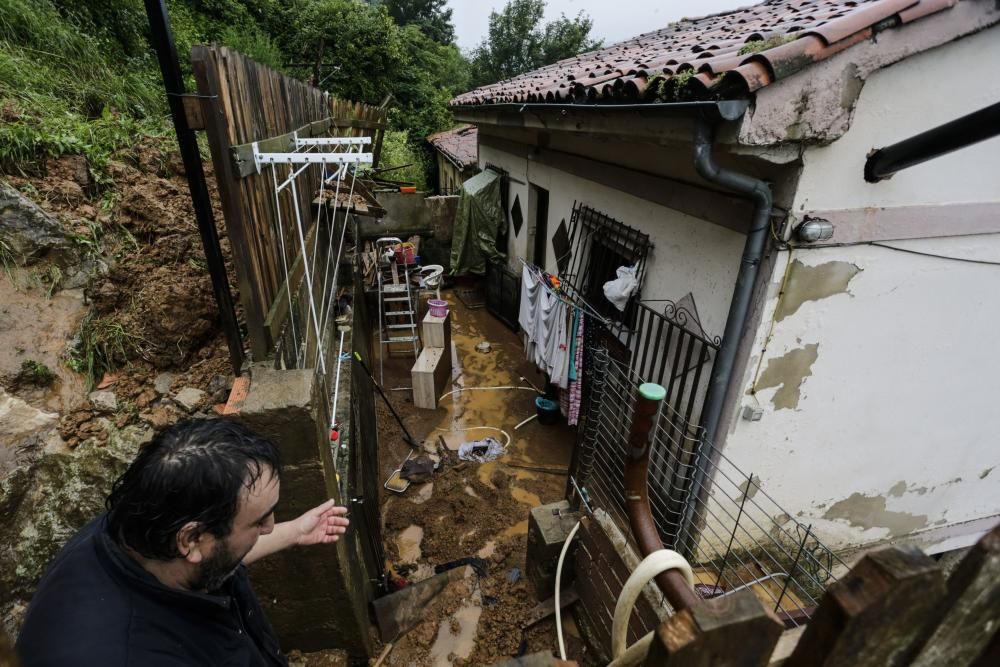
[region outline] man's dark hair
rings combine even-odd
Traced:
[[[276,477],[281,473],[278,449],[269,439],[254,434],[240,423],[219,419],[181,421],[162,431],[139,454],[123,475],[116,480],[107,499],[108,529],[114,539],[150,559],[169,560],[180,556],[176,541],[177,532],[188,522],[199,522],[202,531],[223,538],[231,532],[233,521],[238,511],[243,490],[248,489],[269,470]]]

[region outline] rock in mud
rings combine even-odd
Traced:
[[[176,374],[164,372],[166,373],[161,373],[154,378],[154,390],[160,395],[165,395],[169,393],[172,385],[176,378]]]
[[[23,265],[30,265],[42,259],[50,259],[64,265],[70,264],[76,258],[74,247],[59,222],[14,188],[5,182],[0,182],[0,238],[9,247],[9,251],[17,262]]]
[[[0,450],[12,458],[0,471],[0,515],[5,518],[0,524],[0,619],[10,635],[15,636],[24,608],[51,558],[76,531],[103,510],[103,503],[112,483],[134,457],[142,443],[148,442],[152,430],[132,426],[120,431],[114,429],[104,445],[91,439],[70,452],[53,444],[59,437],[54,431],[42,429],[18,439],[17,444]]]
[[[104,390],[100,390],[89,393],[88,398],[95,409],[101,412],[112,413],[118,411],[118,403],[116,393]]]
[[[173,401],[189,413],[194,412],[205,400],[207,396],[206,392],[196,388],[190,387],[183,387],[175,396]]]

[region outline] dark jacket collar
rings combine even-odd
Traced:
[[[204,593],[172,588],[165,585],[126,552],[109,533],[106,514],[98,519],[97,531],[95,537],[95,547],[103,557],[101,561],[108,566],[110,573],[123,581],[131,587],[161,600],[165,598],[176,603],[225,610],[231,606],[233,581],[237,576],[241,576],[246,566],[240,565],[241,571],[229,579],[218,593]]]

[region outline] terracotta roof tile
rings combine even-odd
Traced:
[[[427,140],[439,151],[443,153],[448,159],[463,169],[476,166],[478,162],[478,153],[477,128],[473,125],[463,125],[456,128],[428,136]]]
[[[625,103],[730,98],[741,97],[872,36],[875,31],[905,23],[951,8],[958,0],[769,0],[760,4],[710,16],[679,21],[669,26],[599,50],[575,56],[531,72],[468,92],[453,99],[451,105],[479,105],[534,102],[551,103]],[[745,47],[756,41],[760,50]]]

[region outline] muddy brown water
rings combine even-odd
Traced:
[[[67,348],[87,311],[81,290],[65,290],[48,297],[44,288],[31,284],[37,280],[29,271],[13,268],[13,279],[5,272],[0,274],[0,336],[4,343],[0,348],[0,377],[12,377],[18,373],[23,362],[31,360],[45,364],[57,377],[52,387],[43,389],[23,388],[17,392],[20,397],[34,407],[51,412],[61,413],[73,407],[85,397],[85,388],[82,378],[66,366]]]
[[[565,475],[532,471],[509,464],[568,468],[575,431],[564,424],[548,426],[532,421],[515,431],[513,427],[534,413],[535,391],[521,389],[485,390],[481,387],[530,386],[521,376],[540,388],[545,380],[524,358],[520,338],[483,309],[468,310],[448,291],[442,296],[450,303],[454,349],[452,380],[436,410],[417,410],[405,392],[393,392],[392,398],[414,437],[443,456],[443,469],[430,484],[414,485],[403,495],[383,494],[384,540],[391,571],[405,563],[405,579],[412,583],[432,574],[434,565],[475,554],[489,562],[490,576],[444,593],[428,607],[425,620],[397,641],[385,665],[431,665],[435,667],[490,664],[516,653],[523,638],[532,650],[556,650],[551,620],[524,632],[524,619],[538,598],[524,576],[512,584],[514,567],[523,572],[529,510],[533,507],[562,498],[566,483]],[[399,465],[409,451],[389,413],[380,408],[380,465],[384,479]],[[459,461],[454,450],[461,442],[482,439],[489,435],[509,444],[503,457],[484,464]],[[386,386],[409,385],[410,358],[386,359]],[[477,343],[490,342],[490,352],[476,351]]]

